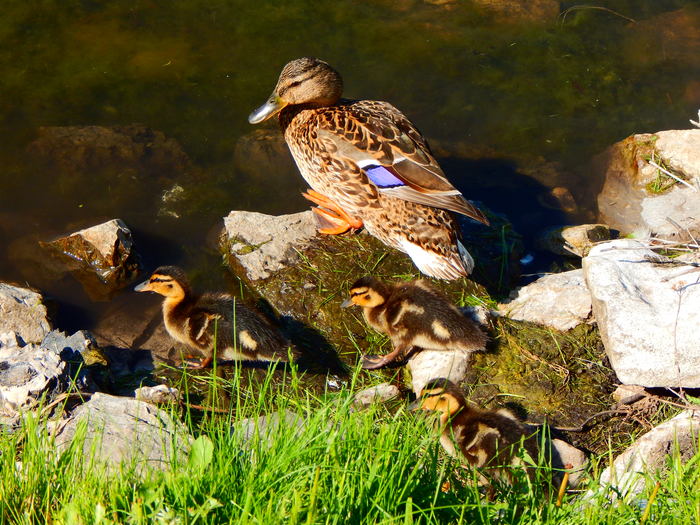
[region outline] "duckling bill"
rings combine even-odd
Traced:
[[[422,280],[395,284],[385,283],[373,277],[363,277],[355,282],[349,290],[350,298],[342,306],[358,305],[362,307],[364,319],[372,328],[389,336],[394,350],[383,356],[364,356],[362,366],[366,369],[377,369],[405,359],[413,352],[420,349],[477,351],[484,348],[488,338],[475,322],[462,314],[457,307],[428,283]]]
[[[164,324],[169,336],[205,356],[199,363],[194,364],[195,369],[209,366],[215,358],[219,360],[234,360],[287,361],[290,344],[281,333],[261,316],[228,294],[220,293],[207,293],[200,295],[193,292],[185,274],[180,268],[172,266],[162,266],[155,270],[149,279],[135,287],[136,292],[156,292],[164,297],[162,308]]]
[[[468,275],[473,269],[474,261],[462,243],[454,213],[462,214],[487,225],[489,220],[450,183],[431,152],[425,139],[407,117],[386,101],[342,99],[343,81],[339,73],[324,61],[310,56],[291,61],[284,66],[272,94],[263,105],[251,113],[248,121],[254,125],[277,114],[287,143],[302,176],[312,189],[303,195],[319,207],[312,208],[322,226],[320,233],[337,234],[363,227],[384,243],[407,254],[423,274],[442,279],[455,279]]]
[[[409,406],[413,410],[435,411],[439,413],[440,443],[448,454],[466,462],[473,467],[488,469],[495,477],[512,481],[512,466],[522,466],[517,453],[521,443],[532,459],[537,460],[539,448],[537,439],[513,413],[506,409],[490,410],[482,410],[469,405],[463,393],[455,384],[444,378],[430,380],[423,389],[418,400]],[[487,481],[482,476],[482,482]]]

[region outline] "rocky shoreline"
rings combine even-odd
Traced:
[[[543,235],[540,244],[556,254],[572,257],[574,270],[546,275],[510,293],[510,297],[497,305],[490,297],[496,281],[511,283],[518,279],[517,261],[522,255],[514,236],[505,256],[483,239],[483,231],[464,232],[479,270],[469,279],[435,284],[483,325],[492,341],[475,357],[425,350],[412,357],[404,370],[367,373],[368,389],[356,394],[357,408],[418,392],[431,377],[447,377],[466,386],[474,401],[483,402],[505,393],[523,396],[522,406],[539,422],[580,425],[614,405],[623,412],[645,411],[651,401],[662,402],[658,389],[672,389],[688,409],[650,431],[614,462],[615,477],[606,470],[599,480],[613,484],[646,469],[660,469],[672,441],[677,438],[683,457],[692,457],[697,443],[690,438],[700,425],[700,409],[683,391],[700,387],[700,246],[700,128],[635,135],[615,145],[594,161],[606,181],[598,198],[598,224],[556,227]],[[163,364],[177,364],[181,351],[164,330],[159,309],[151,305],[140,312],[117,311],[109,324],[69,335],[55,329],[41,292],[0,282],[0,427],[10,432],[28,411],[55,416],[49,419],[59,449],[69,445],[82,419],[99,425],[110,438],[102,441],[99,456],[113,466],[135,456],[160,469],[175,455],[185,457],[194,438],[166,412],[152,403],[181,403],[180,393],[159,382],[153,371]],[[224,220],[218,246],[228,266],[262,310],[306,353],[299,363],[310,373],[325,377],[325,387],[340,382],[372,335],[360,318],[339,309],[349,284],[364,274],[390,279],[419,277],[409,259],[364,234],[336,238],[319,236],[311,211],[276,217],[248,211],[232,211]],[[116,218],[57,239],[37,242],[31,258],[51,270],[49,275],[71,275],[94,301],[106,301],[134,282],[143,268],[128,225]],[[585,469],[585,454],[557,438],[556,450],[574,470]],[[611,396],[617,384],[639,386],[639,396],[615,401]],[[125,377],[145,379],[149,387],[125,390],[115,386]],[[595,448],[597,442],[568,435],[569,440],[585,449]],[[65,134],[45,131],[42,140],[67,140]],[[155,138],[179,153],[178,148],[156,133]],[[144,447],[129,447],[137,434]],[[177,166],[189,167],[178,153]],[[496,217],[498,227],[507,224],[506,218]],[[40,140],[37,151],[47,151]]]

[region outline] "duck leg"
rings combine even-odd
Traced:
[[[400,345],[391,352],[383,356],[369,355],[363,356],[362,361],[362,368],[372,370],[384,367],[398,361],[402,363],[404,359],[414,351],[415,347],[404,345]]]
[[[185,359],[183,363],[183,368],[200,369],[204,369],[211,365],[213,358],[212,356],[201,359]]]
[[[310,188],[307,192],[302,192],[303,197],[319,206],[311,209],[316,215],[322,227],[318,229],[319,233],[335,235],[344,233],[351,229],[355,230],[362,228],[363,224],[361,220],[354,218],[349,215],[333,201],[324,195],[319,193]]]

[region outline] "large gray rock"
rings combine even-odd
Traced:
[[[599,480],[600,487],[594,491],[589,491],[583,499],[589,499],[602,491],[613,498],[620,497],[627,501],[644,491],[647,477],[657,475],[668,469],[670,457],[677,452],[683,462],[688,461],[698,453],[698,436],[700,432],[700,411],[686,410],[645,434],[614,460],[613,464],[603,471]]]
[[[614,145],[596,161],[598,170],[604,174],[605,180],[604,186],[598,197],[600,221],[618,230],[623,234],[633,234],[637,237],[645,237],[651,234],[667,239],[686,242],[700,235],[700,134],[700,129],[662,131],[655,134],[634,135]],[[685,180],[691,187],[675,181],[650,164],[650,159]]]
[[[7,332],[14,332],[26,343],[39,343],[51,329],[46,307],[40,294],[30,290],[13,286],[5,283],[0,283],[0,333]]]
[[[60,266],[63,271],[72,271],[93,300],[108,298],[111,292],[129,283],[139,270],[138,257],[133,248],[133,242],[130,230],[121,219],[115,219],[81,230],[47,243],[39,242],[55,260],[55,264]]]
[[[316,223],[312,212],[308,211],[287,215],[275,216],[245,211],[232,211],[224,219],[224,230],[221,241],[223,250],[231,254],[244,270],[250,280],[265,279],[273,273],[299,262],[298,250],[303,250],[317,235]]]
[[[117,472],[122,464],[126,468],[133,466],[138,474],[145,474],[148,469],[167,469],[173,465],[182,465],[187,459],[192,437],[181,423],[172,419],[168,413],[148,403],[130,398],[118,397],[96,392],[89,401],[77,407],[57,434],[55,442],[59,451],[66,451],[78,434],[82,442],[82,450],[87,462],[92,457],[97,462],[106,466],[109,472]],[[78,430],[84,426],[84,434]]]
[[[583,270],[592,298],[593,313],[599,327],[601,336],[612,367],[622,383],[642,385],[648,387],[700,387],[700,346],[697,341],[700,330],[700,286],[692,284],[697,282],[697,273],[686,273],[690,267],[661,256],[651,251],[641,242],[629,239],[620,239],[596,246],[583,261]]]
[[[426,384],[433,379],[442,378],[446,378],[456,384],[460,384],[466,377],[469,370],[469,363],[472,352],[463,350],[449,351],[423,349],[409,359],[407,364],[411,377],[411,387],[415,394],[418,396]]]
[[[585,282],[582,270],[574,270],[545,276],[524,287],[519,288],[511,293],[511,298],[509,302],[499,305],[499,311],[512,319],[542,324],[558,330],[565,331],[587,321],[591,313],[591,297]]]

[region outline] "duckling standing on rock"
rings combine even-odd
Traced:
[[[461,242],[456,220],[451,212],[459,213],[488,225],[488,219],[448,181],[421,134],[403,114],[389,103],[369,100],[352,101],[341,99],[343,84],[340,74],[324,61],[306,56],[292,61],[283,68],[276,86],[268,101],[249,116],[249,123],[259,123],[277,114],[287,143],[302,175],[312,189],[303,196],[320,206],[313,210],[325,228],[318,229],[322,233],[337,234],[362,227],[386,244],[408,254],[421,272],[436,278],[455,279],[468,275],[474,267],[474,261]]]
[[[420,280],[409,283],[386,284],[373,277],[363,277],[355,282],[350,289],[350,298],[341,305],[345,307],[355,304],[363,307],[363,317],[371,327],[389,336],[393,346],[393,351],[384,356],[364,356],[362,366],[366,369],[375,369],[383,367],[397,360],[406,358],[410,353],[419,348],[427,348],[435,350],[463,350],[471,352],[485,348],[487,337],[474,321],[463,315],[458,308],[425,281]]]
[[[440,426],[441,430],[440,443],[448,454],[459,459],[464,459],[473,467],[490,469],[495,476],[512,482],[512,466],[523,466],[517,454],[521,442],[532,459],[537,461],[539,448],[537,439],[513,413],[506,409],[492,410],[483,410],[469,406],[462,391],[446,378],[432,379],[424,388],[419,399],[409,406],[413,410],[435,411],[440,413]]]
[[[181,269],[173,266],[162,266],[155,270],[149,279],[135,287],[135,291],[142,292],[151,291],[164,296],[163,307],[163,317],[166,330],[173,339],[188,346],[204,355],[204,359],[193,367],[203,368],[211,364],[214,358],[221,360],[233,360],[288,361],[288,349],[291,345],[280,332],[259,315],[231,296],[223,293],[206,293],[198,296],[192,292],[185,274]]]

